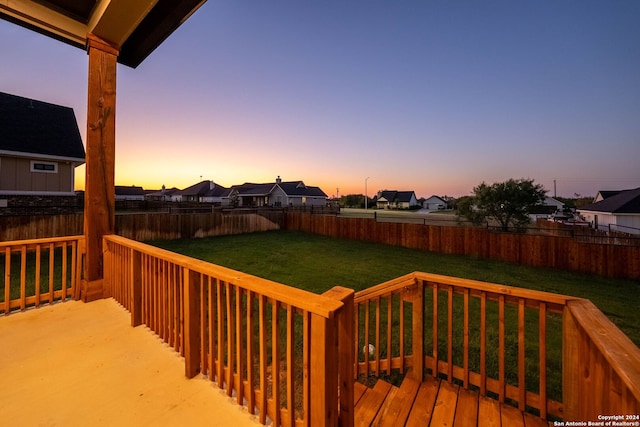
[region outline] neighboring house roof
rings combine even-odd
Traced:
[[[290,181],[288,182],[281,182],[276,184],[289,196],[321,197],[327,197],[326,193],[316,186],[309,186],[305,185],[303,181]]]
[[[602,190],[597,193],[595,200],[594,198],[594,203],[605,199],[618,194],[624,190]]]
[[[390,203],[409,203],[415,195],[415,191],[406,191],[388,190],[384,190],[379,193],[378,200],[384,199],[386,201]]]
[[[115,186],[115,194],[119,196],[144,196],[145,192],[142,187],[134,186]]]
[[[170,196],[179,191],[180,191],[178,188],[174,187],[173,188],[167,189],[155,190],[149,191],[145,191],[145,195],[149,197],[155,197]]]
[[[598,202],[587,205],[579,209],[579,211],[608,212],[606,213],[633,213],[640,214],[640,186],[639,188],[619,191],[617,194],[611,195]],[[604,192],[600,192],[601,195]]]
[[[32,154],[72,160],[84,162],[85,152],[75,115],[72,108],[57,105],[0,92],[0,151]]]
[[[240,185],[233,186],[232,189],[238,192],[238,195],[243,196],[264,196],[270,194],[273,189],[275,185],[274,183],[266,183],[262,184],[258,183],[244,183]]]
[[[214,182],[209,180],[205,180],[184,189],[175,192],[174,195],[190,196],[207,197],[223,197],[228,196],[230,190],[224,187],[219,185]]]
[[[306,186],[303,181],[293,181],[283,182],[279,180],[274,183],[246,183],[239,185],[233,186],[232,190],[237,191],[238,195],[243,197],[258,196],[266,196],[272,193],[276,186],[280,187],[287,196],[314,197],[327,197],[326,193],[317,186]]]

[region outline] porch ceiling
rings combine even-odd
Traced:
[[[207,0],[48,0],[0,0],[0,18],[82,49],[86,46],[87,34],[93,34],[119,47],[120,51],[118,58],[119,63],[135,68]]]

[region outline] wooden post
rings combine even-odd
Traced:
[[[311,426],[338,426],[338,370],[335,345],[336,341],[335,318],[326,318],[316,314],[311,314],[311,344],[310,367],[310,381],[313,393],[311,401],[309,418]]]
[[[562,364],[563,401],[564,411],[563,415],[565,420],[573,420],[580,419],[580,396],[582,391],[581,376],[580,371],[581,367],[580,350],[580,332],[572,313],[568,303],[564,308],[563,315]]]
[[[103,288],[103,270],[102,239],[103,235],[114,233],[115,215],[114,211],[115,205],[114,177],[115,171],[115,117],[116,95],[116,65],[119,49],[108,42],[90,34],[87,37],[87,47],[89,59],[86,151],[86,171],[84,213],[84,232],[86,240],[85,280],[83,284],[82,300],[89,301],[102,298]]]
[[[184,286],[184,330],[183,328],[184,340],[185,374],[187,378],[193,378],[200,370],[200,354],[201,350],[200,329],[200,284],[201,280],[200,273],[191,270],[185,267],[183,275],[185,281]]]
[[[354,309],[354,290],[337,286],[327,291],[322,295],[341,301],[344,305],[336,314],[337,332],[336,337],[337,341],[336,345],[337,349],[338,359],[339,401],[339,425],[342,427],[352,427],[354,424],[354,373],[356,361],[354,343],[355,336],[354,332],[355,328]]]

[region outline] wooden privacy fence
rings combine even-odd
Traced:
[[[476,256],[537,267],[548,267],[618,278],[640,279],[640,246],[629,246],[609,244],[599,244],[580,242],[570,237],[535,235],[497,232],[477,227],[447,226],[400,223],[378,222],[370,218],[356,218],[316,215],[301,213],[287,213],[285,219],[286,229],[313,233],[338,238],[367,241],[441,253]]]
[[[353,291],[336,287],[321,296],[143,244],[118,236],[106,236],[104,240],[105,256],[105,287],[107,295],[112,296],[131,312],[132,326],[145,324],[185,357],[185,371],[188,378],[200,372],[243,405],[264,424],[269,420],[275,426],[353,425],[353,384],[352,321]]]
[[[178,214],[158,213],[117,214],[115,218],[116,234],[140,241],[159,239],[175,239],[214,236],[273,230],[281,228],[283,221],[283,211],[249,212],[245,211],[237,212],[226,212]],[[68,215],[0,217],[0,241],[7,241],[79,235],[83,233],[83,214],[68,214]]]
[[[29,307],[56,301],[79,297],[82,255],[84,251],[84,236],[71,236],[65,237],[5,242],[0,242],[0,269],[2,280],[0,288],[4,290],[0,293],[0,313],[8,314],[15,309],[24,310]]]
[[[443,378],[497,399],[501,402],[509,401],[522,410],[535,409],[543,420],[553,415],[567,420],[598,421],[598,414],[634,415],[640,413],[640,350],[589,301],[566,296],[425,273],[413,273],[359,292],[355,296],[355,355],[356,373],[365,376],[393,376],[395,371],[402,375],[409,374],[421,382],[426,374]]]

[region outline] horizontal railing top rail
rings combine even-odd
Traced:
[[[527,300],[533,300],[548,303],[556,306],[557,308],[565,306],[568,301],[579,299],[579,298],[558,294],[515,287],[510,286],[454,277],[422,272],[414,272],[408,274],[360,291],[355,294],[355,303],[368,299],[387,294],[395,289],[400,290],[416,284],[418,280],[448,286],[455,288],[468,289],[471,291],[486,292],[489,294],[502,295],[506,297],[523,298]]]
[[[111,241],[120,245],[149,254],[159,259],[166,261],[188,268],[193,271],[214,277],[230,282],[239,287],[279,301],[327,318],[332,317],[333,313],[342,307],[343,303],[330,298],[268,280],[190,257],[115,235],[104,236],[107,241]]]
[[[65,243],[71,241],[76,241],[84,239],[84,235],[78,235],[74,236],[57,237],[47,238],[31,239],[21,240],[17,240],[0,242],[0,248],[14,247],[17,248],[26,245],[27,249],[38,246],[38,245],[54,243],[55,244],[60,244]]]

